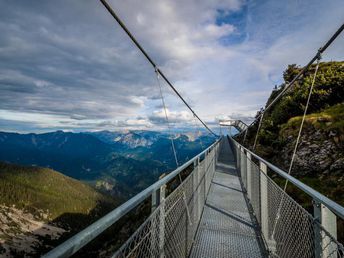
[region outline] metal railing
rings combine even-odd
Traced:
[[[195,234],[198,226],[205,201],[215,169],[216,159],[220,140],[217,140],[214,144],[181,166],[135,196],[108,214],[43,256],[47,258],[54,257],[69,257],[91,241],[125,215],[151,196],[152,200],[152,213],[148,218],[116,253],[113,257],[186,257],[190,251]],[[193,164],[193,170],[181,184],[170,194],[166,197],[165,191],[166,185],[192,164]]]
[[[238,143],[234,139],[230,138],[233,147],[236,154],[238,172],[240,173],[243,187],[251,204],[254,214],[261,229],[262,235],[269,250],[272,257],[332,257],[330,258],[344,257],[344,246],[337,241],[337,216],[344,220],[344,208],[321,194],[260,157]],[[285,179],[312,198],[314,207],[314,214],[313,216],[285,192],[274,181],[268,174],[268,169],[274,173]]]

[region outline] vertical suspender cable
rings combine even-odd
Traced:
[[[254,151],[257,143],[258,136],[262,123],[264,115],[264,113],[263,113],[260,118],[260,119],[257,130],[254,143],[253,148]],[[248,129],[247,127],[246,132]]]
[[[331,37],[324,45],[324,46],[319,49],[316,54],[301,70],[292,80],[291,82],[287,83],[287,84],[281,92],[277,95],[275,99],[273,99],[270,103],[264,110],[249,126],[249,127],[253,125],[258,118],[263,115],[266,111],[272,107],[274,103],[276,103],[278,99],[279,99],[286,93],[288,89],[292,87],[297,80],[301,78],[304,74],[315,61],[319,59],[319,58],[325,51],[341,33],[344,29],[344,22]]]
[[[100,1],[112,16],[126,33],[133,42],[146,58],[156,71],[156,72],[160,74],[161,76],[166,82],[170,87],[182,101],[192,113],[202,124],[206,129],[216,137],[218,136],[207,126],[207,125],[195,112],[177,90],[167,78],[162,71],[158,68],[156,64],[143,48],[138,42],[125,25],[110,6],[107,2],[106,0],[100,0]]]
[[[200,129],[198,125],[197,126],[197,121],[195,117],[196,116],[193,116],[193,120],[195,129],[195,140],[197,136],[198,137],[199,137],[201,148],[201,150],[204,150],[204,147],[203,142],[201,138],[201,134],[202,134]]]
[[[321,57],[319,54],[314,74],[309,92],[307,100],[302,119],[298,133],[291,160],[288,171],[288,176],[291,172],[292,168],[296,155],[297,150],[301,136],[302,131],[307,112],[314,86],[315,81],[319,66]],[[277,224],[280,217],[281,208],[283,204],[284,200],[284,195],[282,195],[282,198],[279,204],[279,205],[276,217],[274,223],[274,225],[272,233],[272,238],[274,238],[274,236]],[[289,181],[287,180],[286,180],[283,191],[285,192]]]
[[[177,168],[179,167],[179,163],[178,160],[175,146],[173,138],[171,129],[167,112],[167,110],[164,97],[163,94],[162,89],[159,78],[159,74],[156,69],[156,75],[157,83],[159,87],[159,90],[162,103],[164,111],[165,117],[167,123],[168,129],[168,133],[170,137],[171,141],[172,148],[174,156],[175,161]]]
[[[300,126],[296,142],[294,147],[294,151],[293,152],[292,157],[288,171],[288,175],[289,173],[290,175],[292,168],[295,158],[297,150],[301,136],[302,131],[305,120],[305,119],[309,105],[311,96],[313,91],[315,81],[319,66],[320,60],[321,57],[319,57],[317,61],[317,62],[314,75],[312,80],[312,84],[311,85],[310,90],[306,104],[304,112]],[[287,180],[284,187],[284,191],[286,191],[287,183],[288,185],[288,180]]]
[[[171,128],[168,117],[167,109],[166,106],[165,101],[162,90],[162,86],[161,86],[159,78],[159,74],[156,69],[156,73],[157,83],[159,87],[160,95],[162,102],[165,115],[165,118],[168,126],[168,130],[171,141],[172,148],[177,168],[179,167],[179,163],[178,161],[177,154],[173,138]],[[183,201],[186,209],[188,220],[190,225],[192,225],[191,217],[187,203],[186,195],[184,189],[183,190]],[[182,183],[182,179],[180,173],[178,173],[178,177],[180,182],[181,185]]]

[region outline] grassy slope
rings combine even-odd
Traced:
[[[305,116],[305,122],[304,126],[312,126],[316,129],[321,130],[327,132],[333,130],[337,131],[340,135],[344,134],[344,102],[339,104],[335,105],[325,109],[320,112],[309,114]],[[286,134],[289,135],[297,135],[302,118],[302,116],[297,116],[289,119],[287,123],[282,125],[280,133],[282,136]]]
[[[38,216],[43,212],[49,214],[49,220],[53,220],[66,213],[72,213],[89,214],[97,205],[102,204],[115,207],[115,201],[99,193],[89,186],[55,171],[46,168],[34,167],[27,167],[4,163],[0,163],[0,203],[9,206],[15,205],[17,208],[24,209]]]
[[[320,130],[322,139],[334,141],[338,146],[343,146],[344,140],[344,62],[325,62],[320,64],[315,84],[303,130],[302,137],[311,138],[310,134]],[[281,154],[286,147],[288,137],[292,137],[294,143],[298,132],[309,90],[314,73],[315,65],[312,65],[309,71],[270,109],[264,116],[263,122],[258,137],[258,143],[255,151],[261,156],[273,163],[281,165],[286,162],[281,160]],[[344,206],[343,173],[336,174],[318,175],[315,177],[298,175],[298,171],[293,171],[293,175],[303,182]],[[266,105],[267,105],[282,91],[286,84],[292,80],[301,68],[291,65],[284,73],[284,83],[273,90]],[[290,184],[288,185],[288,193],[301,204],[312,212],[312,204],[309,198]],[[252,148],[258,127],[258,122],[249,129],[245,144],[247,147]],[[344,240],[344,224],[342,220],[339,221],[339,239]],[[336,150],[338,154],[342,153],[343,149],[341,147]],[[329,134],[333,131],[336,134],[330,139]],[[292,147],[288,150],[291,154],[293,144],[288,144]],[[243,137],[237,139],[242,142]],[[284,180],[279,183],[284,184]]]
[[[333,137],[335,142],[344,142],[344,102],[325,109],[320,112],[307,115],[305,119],[304,127],[309,131],[313,131],[320,130],[325,135],[332,130],[338,133]],[[300,177],[301,181],[314,188],[321,193],[329,197],[340,204],[344,206],[344,189],[343,187],[344,183],[341,178],[341,174],[327,174],[326,176],[322,176],[321,179],[308,176]],[[280,134],[280,138],[284,139],[291,135],[295,137],[297,136],[302,117],[303,116],[298,116],[292,118],[286,123],[281,126]],[[338,151],[342,151],[339,148]]]

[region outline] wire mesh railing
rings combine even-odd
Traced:
[[[215,170],[216,161],[220,140],[213,144],[201,153],[138,194],[111,212],[43,256],[44,258],[57,257],[69,257],[85,246],[129,212],[137,207],[151,197],[152,212],[139,228],[135,232],[118,250],[112,257],[187,257],[192,247],[197,228],[200,220],[206,198]],[[188,175],[175,189],[171,189],[174,181],[182,178],[181,174],[192,165],[193,169]]]
[[[216,156],[218,145],[207,153],[201,162],[199,157],[194,163],[194,169],[189,175],[170,195],[165,198],[165,185],[161,186],[158,196],[160,203],[147,220],[143,224],[113,256],[114,257],[188,257],[192,247],[194,239],[201,217],[207,194],[215,171]]]
[[[336,258],[344,257],[344,246],[337,241],[337,230],[336,221],[337,217],[344,219],[344,208],[304,184],[245,148],[230,138],[231,144],[236,156],[237,168],[240,175],[242,186],[245,191],[254,215],[260,228],[260,232],[271,257],[325,257]],[[151,196],[152,202],[152,213],[134,233],[117,251],[112,257],[188,257],[193,246],[194,240],[201,218],[203,209],[215,170],[219,145],[219,141],[200,154],[137,195],[107,215],[50,252],[44,257],[66,257],[71,255],[81,248],[135,207]],[[314,206],[314,215],[310,213],[285,192],[268,174],[268,169],[287,180],[313,198]],[[192,170],[182,182],[175,188],[171,189],[171,184],[189,165],[193,165]]]
[[[272,257],[329,257],[331,258],[344,257],[344,247],[336,240],[337,232],[336,220],[338,216],[343,219],[344,208],[312,189],[306,186],[299,181],[292,177],[288,178],[286,173],[261,158],[231,139],[233,145],[236,153],[238,167],[244,187],[258,223],[260,226],[263,237]],[[290,179],[293,184],[305,192],[313,198],[314,208],[314,215],[312,215],[277,185],[271,177],[267,174],[268,168],[288,180]],[[258,161],[254,163],[253,156]]]

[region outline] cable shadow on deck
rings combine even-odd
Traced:
[[[226,188],[232,190],[242,193],[244,192],[242,190],[227,186],[228,185],[221,184],[217,182],[216,183],[213,179],[212,184],[218,185],[218,186]]]
[[[219,163],[221,164],[216,165],[216,171],[219,173],[223,173],[227,175],[230,174],[228,175],[238,176],[238,174],[236,168],[234,166],[230,166],[223,164]]]
[[[256,229],[257,229],[255,225],[249,221],[245,220],[245,218],[239,216],[233,213],[231,213],[227,211],[216,207],[208,203],[207,203],[204,205],[216,211],[221,213],[226,216],[239,222],[251,228]]]

